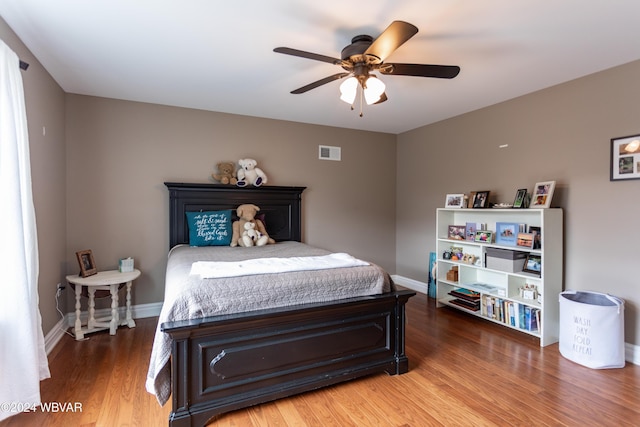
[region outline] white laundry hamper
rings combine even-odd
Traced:
[[[560,322],[559,349],[562,356],[577,363],[594,369],[621,368],[625,366],[624,331],[624,300],[608,294],[588,291],[564,291],[559,295],[560,311]]]

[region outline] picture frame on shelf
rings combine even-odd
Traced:
[[[533,249],[534,241],[534,235],[530,233],[518,233],[516,242],[516,246],[531,249]]]
[[[474,239],[475,242],[482,243],[492,243],[493,241],[493,231],[483,230],[477,230]]]
[[[516,242],[519,231],[520,226],[516,223],[502,222],[496,222],[496,235],[495,240],[496,244],[508,246],[516,246]]]
[[[632,135],[630,136],[615,138],[611,139],[611,154],[610,177],[610,181],[614,181],[640,179],[640,135]]]
[[[541,272],[542,262],[540,254],[528,253],[523,267],[523,272],[534,274],[541,276]]]
[[[463,208],[465,204],[464,194],[447,194],[445,208]]]
[[[474,196],[472,208],[484,208],[488,207],[490,191],[477,191]]]
[[[533,245],[532,249],[540,249],[542,248],[541,243],[542,245],[541,238],[541,227],[537,226],[529,226],[528,230],[528,234],[529,233],[533,235]]]
[[[527,193],[527,189],[518,189],[513,203],[513,208],[522,208],[526,207],[525,205]]]
[[[473,208],[474,200],[476,193],[477,192],[473,191],[468,194],[467,204],[467,208]]]
[[[530,208],[549,208],[551,204],[552,197],[555,189],[556,181],[546,181],[544,182],[539,182],[535,184],[533,193],[530,205]]]
[[[91,250],[76,251],[76,255],[80,269],[79,277],[86,277],[97,274],[97,269],[95,261]]]
[[[486,227],[482,226],[484,225],[480,223],[471,222],[467,222],[465,226],[465,236],[467,241],[474,241],[476,232],[477,230],[481,230]]]
[[[466,235],[466,226],[456,225],[449,225],[448,228],[448,237],[449,239],[460,240],[466,240],[465,233]]]

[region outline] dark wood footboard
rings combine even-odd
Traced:
[[[375,373],[402,374],[408,370],[408,361],[405,352],[405,303],[416,292],[398,291],[381,295],[356,298],[321,304],[310,304],[188,321],[162,324],[162,330],[171,336],[173,343],[171,360],[172,378],[172,411],[169,422],[171,426],[202,426],[219,414]]]

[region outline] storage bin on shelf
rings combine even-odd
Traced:
[[[486,250],[486,268],[502,271],[513,273],[522,271],[523,269],[527,253],[525,252],[506,249],[488,247]]]

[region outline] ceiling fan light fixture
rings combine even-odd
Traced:
[[[340,99],[345,102],[351,105],[354,103],[356,96],[358,84],[358,80],[353,76],[346,79],[340,86],[340,90],[341,94]]]
[[[385,84],[381,80],[377,78],[373,75],[370,75],[365,83],[364,90],[364,94],[366,102],[369,105],[373,104],[379,101],[381,97],[385,90]]]

